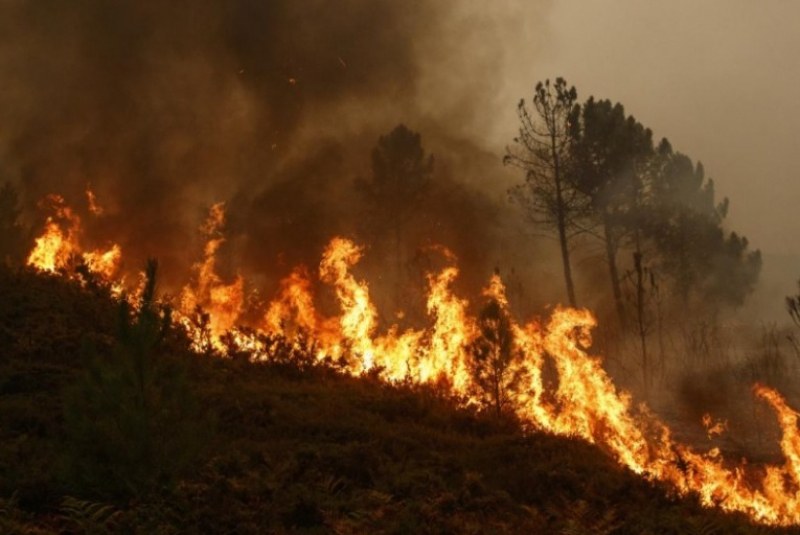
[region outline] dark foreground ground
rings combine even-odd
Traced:
[[[656,487],[617,467],[600,450],[580,442],[539,434],[524,436],[513,422],[501,422],[461,408],[433,389],[388,386],[370,378],[344,378],[328,368],[299,369],[297,362],[262,364],[190,354],[176,337],[163,342],[157,354],[173,364],[156,370],[172,379],[148,383],[144,397],[146,410],[123,396],[131,390],[126,372],[117,372],[108,359],[121,358],[118,307],[99,290],[87,291],[57,278],[0,269],[0,533],[435,533],[692,534],[791,533],[751,525],[745,518],[702,509],[691,499],[671,499],[666,489]]]

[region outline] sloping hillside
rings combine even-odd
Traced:
[[[461,407],[441,391],[409,385],[389,386],[369,377],[348,378],[332,369],[308,366],[299,352],[276,342],[276,362],[259,364],[192,354],[178,332],[159,339],[158,357],[171,365],[158,365],[146,396],[150,449],[136,449],[140,437],[130,434],[138,414],[125,399],[127,371],[115,369],[115,358],[135,353],[136,337],[135,322],[100,288],[86,290],[61,278],[0,269],[0,533],[41,533],[128,532],[141,533],[676,533],[789,533],[750,525],[745,518],[702,509],[690,500],[672,499],[665,488],[656,487],[617,467],[602,451],[582,442],[523,431],[515,421],[501,421]],[[97,397],[98,385],[117,385],[102,394],[126,407],[126,412]],[[99,436],[117,442],[113,452],[97,441]],[[140,467],[123,465],[141,457]],[[101,428],[109,420],[118,427]]]

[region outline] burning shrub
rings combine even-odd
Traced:
[[[516,391],[522,376],[521,369],[517,365],[523,357],[514,346],[514,337],[508,312],[498,298],[492,298],[484,307],[478,319],[478,327],[479,335],[470,347],[472,362],[471,370],[477,395],[486,407],[491,407],[499,417],[511,402],[511,393]]]

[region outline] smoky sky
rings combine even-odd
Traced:
[[[372,0],[322,1],[188,0],[169,2],[83,0],[33,2],[9,0],[0,3],[0,172],[20,185],[27,220],[35,225],[43,216],[36,203],[47,193],[62,193],[70,205],[83,206],[84,188],[91,185],[106,213],[96,222],[83,210],[88,242],[120,242],[130,270],[151,255],[159,257],[168,281],[179,282],[202,249],[198,230],[207,207],[216,201],[227,201],[229,219],[221,267],[229,277],[241,269],[273,279],[287,273],[293,263],[313,263],[332,234],[358,234],[364,211],[353,188],[356,179],[369,173],[369,154],[378,137],[402,122],[422,134],[425,149],[437,157],[437,195],[426,209],[440,216],[419,221],[435,231],[410,233],[443,238],[485,277],[500,261],[497,215],[509,176],[485,141],[501,105],[502,71],[511,58],[508,43],[498,38],[510,23],[524,40],[542,33],[521,31],[540,24],[541,16],[520,23],[521,3],[508,2],[493,14],[476,4],[457,2]]]
[[[196,217],[185,209],[194,202],[225,198],[244,183],[266,181],[289,147],[305,109],[320,101],[332,106],[340,97],[408,91],[403,82],[416,77],[412,49],[414,24],[405,13],[410,8],[424,18],[423,6],[385,2],[154,2],[110,2],[88,0],[75,2],[3,2],[1,119],[4,163],[22,177],[28,203],[52,191],[75,195],[89,182],[123,219],[132,242],[182,240],[182,235],[162,231],[181,227],[184,219]],[[131,216],[143,223],[131,226]]]
[[[770,254],[797,255],[798,142],[794,132],[800,109],[793,91],[800,79],[794,25],[800,9],[791,2],[618,2],[371,0],[322,1],[186,0],[163,2],[76,0],[71,2],[4,0],[0,4],[0,174],[20,184],[29,221],[35,221],[37,200],[47,193],[63,193],[72,204],[81,204],[84,186],[90,184],[107,210],[100,225],[87,225],[92,241],[118,240],[132,263],[154,254],[177,281],[200,250],[197,229],[209,204],[223,200],[231,206],[226,252],[230,271],[242,263],[254,272],[282,272],[295,262],[311,263],[331,233],[357,233],[362,214],[351,184],[369,172],[369,152],[379,137],[401,122],[421,133],[426,150],[435,155],[439,179],[456,187],[452,205],[472,206],[473,214],[459,214],[440,235],[478,264],[480,274],[496,266],[532,280],[559,276],[551,245],[531,239],[506,200],[505,189],[522,177],[499,162],[516,129],[515,105],[539,80],[561,76],[577,86],[581,101],[591,95],[620,102],[658,138],[667,137],[677,149],[704,163],[720,194],[731,198],[729,225],[767,253],[764,272],[770,277]],[[793,285],[789,267],[775,275],[784,289]],[[478,241],[457,236],[460,226],[479,236]],[[485,248],[466,247],[485,239]],[[545,299],[560,300],[555,290]]]

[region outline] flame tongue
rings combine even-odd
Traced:
[[[225,221],[225,203],[217,203],[211,207],[208,217],[201,229],[207,240],[204,249],[203,261],[193,266],[195,277],[194,284],[188,284],[181,290],[180,309],[183,314],[181,320],[191,332],[197,332],[190,319],[198,309],[202,309],[209,319],[202,332],[206,327],[209,333],[201,332],[195,335],[195,347],[199,349],[203,348],[206,337],[210,337],[209,343],[218,350],[224,350],[225,346],[222,341],[222,336],[235,327],[243,308],[244,298],[244,279],[238,275],[231,284],[224,284],[216,271],[216,255],[219,248],[225,241],[221,231]]]
[[[65,202],[60,195],[50,195],[44,199],[43,204],[48,204],[53,214],[47,218],[43,233],[35,239],[35,245],[27,259],[27,265],[42,271],[53,273],[67,268],[75,257],[80,257],[88,270],[103,279],[110,282],[117,273],[121,260],[121,249],[116,243],[106,250],[99,249],[82,253],[80,242],[82,232],[81,219]],[[90,208],[93,213],[98,215],[102,213],[91,190],[86,190],[90,200]]]
[[[334,285],[343,312],[339,320],[342,338],[351,348],[356,360],[350,363],[351,370],[357,372],[370,369],[374,364],[374,346],[371,336],[375,328],[377,313],[370,300],[367,283],[357,281],[349,272],[349,268],[356,264],[361,258],[362,250],[349,240],[337,237],[333,239],[326,249],[320,265],[320,280]]]

